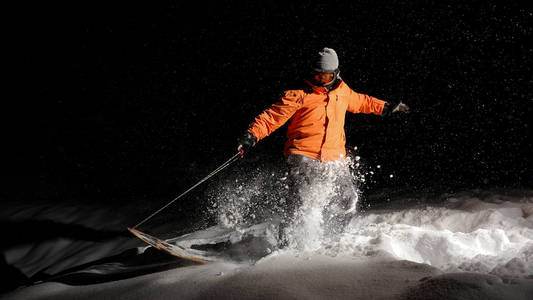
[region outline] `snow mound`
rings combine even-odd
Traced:
[[[341,253],[360,256],[390,255],[398,259],[402,259],[434,266],[446,272],[467,271],[499,275],[505,277],[513,276],[524,277],[533,276],[533,198],[502,199],[496,196],[483,200],[473,197],[464,196],[457,198],[449,198],[444,205],[417,207],[398,211],[386,210],[359,215],[352,220],[336,250]]]

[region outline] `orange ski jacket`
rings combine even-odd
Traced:
[[[286,157],[292,154],[299,154],[323,161],[344,160],[346,155],[344,126],[346,111],[354,113],[361,113],[381,115],[386,102],[373,97],[355,92],[344,82],[340,78],[337,86],[330,91],[323,87],[315,86],[309,83],[310,90],[287,90],[281,99],[255,118],[248,131],[254,135],[258,142],[283,125],[290,119],[287,132],[287,139],[284,151]]]

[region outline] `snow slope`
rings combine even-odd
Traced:
[[[9,264],[17,266],[28,275],[45,266],[49,270],[57,264],[61,266],[54,269],[59,276],[5,294],[2,299],[69,299],[73,298],[162,299],[174,298],[185,299],[322,299],[326,298],[345,299],[531,299],[533,295],[533,199],[531,191],[516,191],[511,193],[481,192],[477,191],[445,196],[445,202],[408,205],[400,199],[381,209],[368,210],[355,216],[338,242],[326,244],[315,241],[308,241],[312,248],[276,250],[273,224],[268,222],[247,227],[230,227],[216,226],[168,240],[174,243],[207,249],[216,255],[218,262],[205,265],[190,263],[156,252],[139,244],[131,238],[122,237],[100,242],[87,243],[78,251],[80,258],[68,247],[60,247],[50,240],[33,246],[38,252],[25,251],[23,255],[16,255],[17,247],[4,252]],[[86,261],[87,249],[91,250],[91,258],[100,260],[72,269]],[[77,213],[81,220],[84,212],[70,210],[69,216],[73,222]],[[95,222],[94,227],[102,226]]]

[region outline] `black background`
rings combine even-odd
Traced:
[[[408,115],[386,119],[370,115],[347,115],[346,127],[348,147],[358,146],[358,154],[367,168],[382,166],[364,187],[367,194],[385,188],[394,189],[455,191],[469,188],[532,187],[531,164],[532,147],[530,129],[532,92],[531,83],[532,49],[525,44],[532,34],[532,10],[510,1],[504,4],[424,1],[355,1],[350,4],[307,1],[281,6],[268,2],[241,2],[217,1],[200,5],[172,3],[168,4],[58,4],[19,8],[8,30],[16,73],[11,77],[20,83],[14,97],[4,100],[15,106],[6,125],[5,149],[10,150],[3,167],[7,174],[2,193],[7,200],[115,201],[150,200],[157,206],[163,204],[203,177],[236,152],[236,141],[256,115],[276,100],[283,90],[295,87],[307,73],[309,56],[325,46],[334,48],[339,55],[341,75],[352,89],[389,101],[405,101],[414,111]],[[266,164],[281,165],[285,131],[283,127],[265,140],[237,166],[224,172],[241,172]],[[182,205],[197,205],[201,190],[182,201]]]

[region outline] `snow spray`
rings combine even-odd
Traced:
[[[276,235],[276,239],[283,235],[287,247],[302,250],[316,249],[332,241],[332,232],[336,232],[336,237],[346,224],[335,224],[333,217],[345,214],[350,217],[355,212],[360,193],[358,186],[365,180],[365,174],[359,173],[360,159],[354,155],[349,155],[344,161],[326,162],[317,162],[316,174],[306,188],[297,191],[297,195],[291,189],[293,184],[288,164],[263,163],[255,168],[237,171],[223,181],[219,182],[209,193],[211,215],[215,216],[217,223],[227,228],[243,229],[255,224],[266,222],[270,222],[276,225],[285,224]],[[342,189],[353,189],[354,200],[348,205],[338,205],[338,200],[346,192]],[[338,186],[338,180],[341,174],[349,177],[350,186]]]

